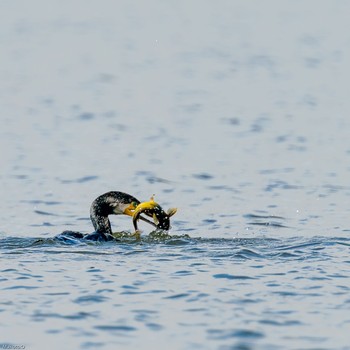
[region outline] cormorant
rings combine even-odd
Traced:
[[[127,215],[133,217],[133,224],[136,232],[138,232],[137,221],[142,220],[152,225],[158,229],[166,230],[170,230],[170,217],[176,213],[176,208],[169,209],[166,213],[159,204],[154,201],[153,197],[147,202],[141,202],[134,197],[126,193],[114,191],[110,191],[97,197],[92,203],[90,209],[90,218],[95,230],[92,234],[83,234],[79,232],[69,231],[64,231],[55,238],[62,240],[66,240],[71,238],[76,239],[80,239],[96,241],[108,241],[115,240],[112,231],[110,221],[108,217],[110,215]],[[154,222],[140,215],[144,214],[154,219]]]

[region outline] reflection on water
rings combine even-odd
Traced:
[[[16,1],[3,1],[0,5],[0,106],[0,157],[2,192],[0,204],[1,299],[0,303],[1,323],[5,335],[0,342],[34,349],[61,348],[62,336],[69,348],[264,349],[304,349],[348,349],[349,239],[349,117],[348,81],[349,43],[347,31],[349,4],[345,2],[310,1],[306,3],[287,1],[280,4],[196,1],[170,4],[156,0],[144,4],[106,0],[102,3],[34,0],[19,7]],[[104,244],[74,240],[70,242],[58,241],[55,236],[66,230],[90,233],[89,207],[95,197],[110,190],[125,191],[144,201],[154,194],[163,207],[179,207],[169,236],[151,234],[146,224],[140,241],[129,236],[132,226],[131,218],[111,217],[113,231],[123,232],[118,241]]]

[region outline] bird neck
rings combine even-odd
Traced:
[[[107,209],[107,205],[104,203],[94,201],[91,206],[90,211],[90,218],[96,232],[99,233],[108,234],[112,234],[112,231],[110,221],[108,218],[109,213]]]
[[[92,215],[91,213],[90,217],[95,230],[98,233],[108,234],[112,234],[112,231],[110,221],[108,218],[108,216],[104,216]]]

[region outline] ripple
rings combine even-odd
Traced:
[[[93,175],[91,176],[85,176],[77,179],[67,180],[62,180],[60,181],[64,184],[75,183],[84,183],[94,181],[98,179],[98,176]]]
[[[89,318],[95,318],[97,313],[79,312],[75,313],[66,315],[57,313],[50,313],[36,312],[32,317],[34,321],[43,321],[47,319],[48,318],[59,318],[71,320],[81,320]]]
[[[82,344],[81,348],[84,349],[92,349],[101,348],[105,348],[105,342],[96,342],[91,341],[83,343]]]
[[[57,214],[49,212],[38,210],[34,210],[35,213],[40,215],[49,216],[57,216]]]
[[[173,273],[173,275],[180,276],[187,276],[195,274],[191,271],[187,270],[181,270],[179,271],[175,271],[177,272]]]
[[[262,215],[250,214],[246,214],[245,213],[244,218],[251,220],[253,220],[248,222],[248,224],[252,225],[263,226],[269,226],[279,228],[289,228],[283,222],[287,220],[283,217],[271,215]]]
[[[264,258],[264,255],[257,252],[251,249],[250,249],[245,248],[241,249],[236,253],[235,254],[236,257],[241,257],[245,259],[251,259]]]
[[[41,204],[50,206],[53,205],[60,205],[64,202],[57,201],[53,201],[37,200],[21,200],[22,203],[34,204],[35,205]]]
[[[155,331],[159,331],[165,328],[163,327],[165,326],[160,325],[162,324],[152,323],[147,323],[145,324],[150,330]]]
[[[202,180],[209,180],[213,178],[214,178],[214,176],[210,174],[206,173],[199,173],[197,174],[193,174],[192,176],[197,179]]]
[[[0,249],[5,254],[48,254],[52,255],[65,254],[70,254],[92,256],[112,256],[116,254],[123,254],[123,256],[145,256],[154,250],[154,246],[158,245],[171,248],[173,251],[168,250],[157,257],[156,261],[170,261],[174,259],[196,259],[201,256],[210,258],[218,261],[233,260],[274,260],[278,259],[289,260],[315,259],[320,260],[332,258],[328,253],[332,247],[341,247],[348,248],[350,244],[350,238],[340,238],[314,237],[310,238],[296,237],[283,240],[271,238],[205,238],[198,237],[193,238],[186,234],[180,235],[170,235],[169,233],[156,231],[148,235],[142,236],[140,240],[136,239],[124,234],[120,241],[112,242],[88,242],[77,239],[72,242],[62,242],[53,238],[31,238],[7,237],[0,240]]]
[[[133,332],[137,330],[137,328],[135,327],[123,325],[98,325],[94,327],[95,329],[104,331],[113,332]]]
[[[36,286],[30,286],[20,285],[16,285],[14,286],[2,288],[2,290],[14,290],[23,289],[28,290],[37,289],[40,287]]]
[[[165,299],[180,299],[188,297],[191,294],[187,293],[178,293],[180,294],[176,294],[169,296],[163,298]]]
[[[209,336],[210,339],[227,339],[234,338],[253,339],[257,339],[262,338],[264,337],[264,333],[247,329],[232,330],[212,329],[208,329],[207,332]]]
[[[301,325],[303,323],[298,320],[294,320],[280,321],[269,319],[263,319],[259,321],[259,323],[269,325],[276,326],[280,327],[289,326]]]
[[[272,181],[266,186],[265,191],[268,192],[274,192],[274,191],[279,189],[286,190],[293,190],[302,189],[302,187],[300,186],[292,185],[286,182],[287,181],[278,180],[274,180],[276,181]]]
[[[244,280],[255,279],[255,278],[247,276],[240,275],[222,274],[214,274],[213,277],[217,279],[221,279],[238,280]]]
[[[97,303],[101,303],[107,301],[109,298],[99,295],[85,295],[87,296],[82,296],[75,299],[74,302],[74,303],[86,305]]]

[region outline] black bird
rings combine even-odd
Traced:
[[[170,216],[175,215],[176,209],[169,209],[167,213],[161,208],[159,204],[154,201],[152,196],[151,201],[141,203],[138,199],[126,193],[114,191],[111,191],[97,197],[92,203],[90,209],[90,218],[95,230],[92,234],[83,234],[79,232],[71,231],[65,231],[56,237],[56,239],[66,241],[72,239],[80,239],[96,241],[111,241],[115,239],[112,233],[111,224],[108,216],[113,214],[116,215],[125,215],[132,216],[135,230],[138,232],[137,221],[142,220],[152,225],[157,229],[168,230],[170,229]],[[153,218],[154,222],[142,216],[143,213],[148,216]]]

